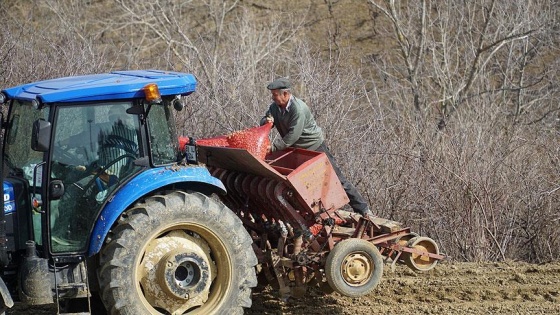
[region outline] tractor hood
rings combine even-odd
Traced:
[[[67,77],[35,82],[6,89],[2,91],[9,99],[36,100],[42,103],[91,101],[141,98],[145,97],[143,87],[150,83],[156,83],[162,96],[171,95],[188,95],[195,91],[197,82],[193,74],[162,71],[158,70],[136,70],[132,71],[116,71],[109,73]]]

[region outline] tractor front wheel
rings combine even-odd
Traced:
[[[251,290],[257,283],[254,267],[258,263],[251,246],[252,240],[239,219],[232,211],[222,204],[204,195],[196,193],[173,192],[168,194],[150,197],[124,213],[112,231],[101,253],[99,277],[103,301],[110,314],[243,314],[243,307],[251,307]]]

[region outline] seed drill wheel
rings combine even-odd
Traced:
[[[395,242],[401,246],[406,246],[411,239],[420,236],[417,234],[412,232],[412,233],[405,235],[402,236],[396,239]]]
[[[426,271],[430,270],[436,266],[438,262],[438,260],[434,258],[424,255],[417,253],[410,253],[404,252],[401,256],[405,264],[410,268],[416,271]],[[408,241],[408,247],[409,247],[421,252],[435,254],[439,254],[439,248],[435,241],[430,238],[426,237],[414,237]]]
[[[243,307],[251,307],[251,288],[257,284],[254,268],[257,261],[251,246],[252,240],[236,215],[222,204],[204,195],[196,193],[173,192],[149,197],[122,215],[101,252],[99,279],[103,302],[110,314],[243,314]]]
[[[395,238],[395,243],[403,247],[407,246],[407,245],[411,239],[420,236],[412,231],[410,234],[404,235],[396,239]],[[407,253],[403,252],[402,253],[399,257],[398,261],[401,263],[405,263],[405,261],[403,259],[404,255],[405,257]]]
[[[351,297],[357,297],[365,295],[372,291],[378,285],[383,273],[383,261],[380,253],[376,246],[369,242],[361,239],[351,238],[337,243],[327,257],[325,268],[325,275],[330,286],[337,292],[343,295]]]

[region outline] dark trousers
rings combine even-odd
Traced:
[[[324,141],[315,151],[324,152],[327,156],[331,164],[343,187],[349,199],[349,204],[353,209],[355,213],[364,214],[369,207],[365,200],[352,183],[349,182],[342,173],[334,157],[330,152],[330,151]]]

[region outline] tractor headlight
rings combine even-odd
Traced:
[[[39,109],[41,109],[41,104],[38,100],[34,99],[31,102],[31,103],[33,107],[34,108],[38,110]]]

